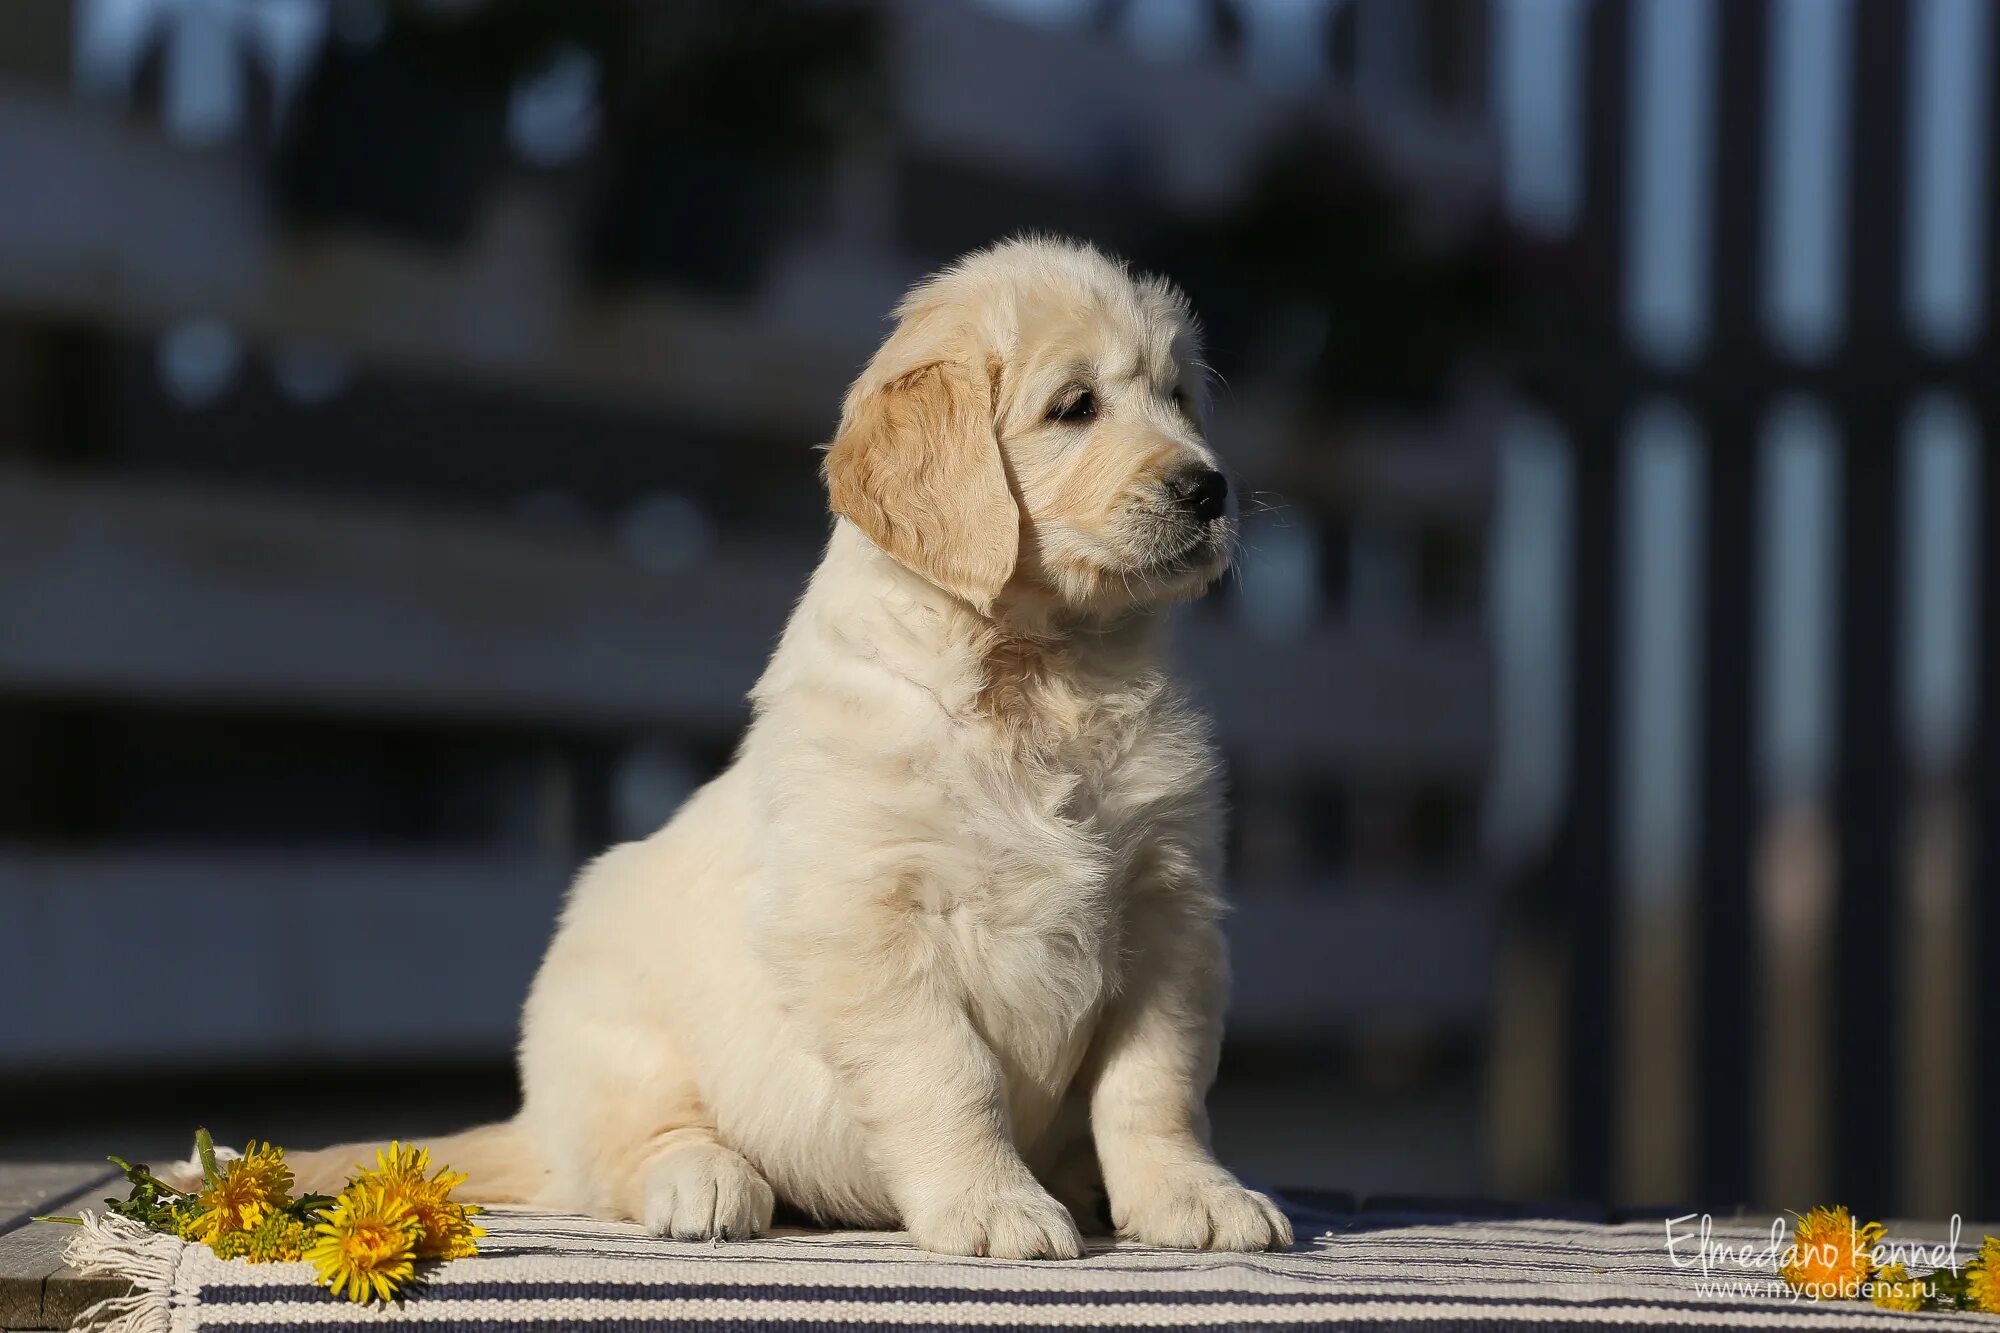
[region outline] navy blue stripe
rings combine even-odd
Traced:
[[[1057,1322],[1044,1318],[1013,1324],[980,1323],[977,1327],[997,1333],[1013,1330],[1122,1328],[1132,1330],[1162,1330],[1193,1327],[1286,1329],[1296,1333],[1388,1325],[1412,1333],[1535,1333],[1591,1333],[1595,1330],[1627,1330],[1650,1323],[1656,1327],[1699,1325],[1701,1316],[1725,1314],[1790,1315],[1792,1320],[1765,1328],[1825,1329],[1827,1319],[1858,1314],[1874,1316],[1883,1326],[1930,1327],[1967,1325],[1972,1319],[1910,1317],[1846,1303],[1820,1310],[1807,1303],[1775,1307],[1771,1305],[1673,1304],[1613,1298],[1586,1303],[1550,1303],[1538,1308],[1519,1302],[1493,1302],[1498,1306],[1512,1306],[1521,1312],[1427,1318],[1387,1307],[1415,1304],[1480,1304],[1476,1301],[1414,1301],[1401,1298],[1371,1298],[1366,1302],[1315,1302],[1323,1307],[1343,1306],[1324,1320],[1244,1322],[1232,1316],[1203,1317],[1190,1310],[1190,1318],[1169,1323],[1137,1325],[1082,1321]],[[749,1333],[816,1333],[888,1327],[908,1333],[940,1333],[968,1326],[954,1322],[884,1325],[870,1318],[829,1314],[794,1318],[763,1318],[747,1310],[741,1319],[710,1312],[690,1317],[606,1316],[583,1320],[554,1309],[542,1318],[520,1312],[500,1319],[457,1319],[425,1325],[435,1333],[470,1333],[553,1326],[582,1333],[635,1333],[724,1327]],[[234,1333],[296,1333],[303,1326],[281,1322],[224,1325]],[[349,1323],[311,1325],[321,1333],[375,1333],[381,1326],[365,1317]],[[1544,1320],[1538,1310],[1587,1309],[1607,1312],[1602,1320]],[[1655,1312],[1696,1316],[1686,1320],[1641,1321],[1611,1311]]]
[[[1157,1324],[1118,1324],[1044,1321],[1008,1324],[981,1323],[975,1326],[983,1333],[1097,1333],[1114,1327],[1127,1333],[1166,1333],[1193,1328],[1244,1330],[1267,1329],[1277,1333],[1337,1333],[1366,1328],[1392,1328],[1401,1333],[1630,1333],[1636,1325],[1628,1319],[1542,1321],[1534,1318],[1414,1318],[1399,1314],[1354,1311],[1334,1319],[1247,1324],[1232,1318]],[[735,1333],[857,1333],[888,1328],[898,1333],[961,1333],[969,1326],[957,1323],[900,1323],[886,1326],[871,1320],[827,1318],[718,1320],[712,1316],[682,1318],[620,1317],[582,1320],[553,1314],[547,1318],[480,1319],[423,1325],[432,1333],[503,1333],[526,1329],[559,1328],[568,1333],[698,1333],[723,1327]],[[364,1318],[353,1322],[312,1324],[315,1333],[380,1333],[381,1324]],[[229,1333],[300,1333],[300,1325],[280,1323],[228,1324]],[[1783,1333],[1785,1324],[1759,1326]],[[1809,1322],[1795,1327],[1813,1328]]]
[[[912,1286],[833,1286],[769,1283],[605,1281],[551,1283],[500,1281],[425,1286],[419,1299],[426,1305],[475,1300],[568,1300],[819,1301],[849,1304],[1124,1305],[1274,1305],[1314,1303],[1322,1298],[1315,1293],[1285,1294],[1265,1292],[975,1289],[962,1287]],[[290,1303],[322,1303],[340,1299],[316,1287],[204,1286],[199,1296],[203,1305],[255,1304],[275,1300]]]
[[[1871,1312],[1873,1308],[1845,1301],[1816,1308],[1810,1302],[1669,1300],[1639,1296],[1558,1297],[1546,1295],[1515,1296],[1402,1292],[1320,1292],[1316,1293],[1127,1291],[997,1290],[927,1287],[888,1288],[808,1285],[644,1282],[539,1283],[535,1282],[485,1282],[423,1287],[413,1295],[424,1306],[475,1300],[562,1301],[574,1300],[792,1302],[812,1301],[851,1304],[948,1304],[1014,1306],[1280,1306],[1459,1305],[1540,1309],[1651,1309],[1697,1313],[1768,1313],[1775,1307],[1793,1310],[1810,1322]],[[315,1286],[203,1286],[198,1299],[204,1305],[340,1303],[343,1299]]]
[[[1523,1252],[1626,1259],[1663,1253],[1663,1236],[1625,1246],[1587,1245],[1559,1241],[1553,1236],[1578,1234],[1571,1232],[1510,1237],[1471,1237],[1445,1233],[1395,1234],[1362,1230],[1334,1232],[1330,1240],[1341,1243],[1342,1248],[1308,1248],[1310,1240],[1280,1253],[1302,1257],[1320,1255],[1343,1259],[1372,1248],[1441,1248],[1470,1251],[1519,1250]],[[764,1236],[735,1243],[744,1245],[779,1246],[802,1252],[821,1250],[826,1262],[842,1262],[859,1250],[883,1252],[911,1262],[940,1263],[940,1258],[916,1250],[906,1241],[824,1241],[801,1236]],[[706,1259],[715,1253],[708,1245],[695,1242],[675,1242],[648,1235],[508,1227],[503,1224],[490,1229],[493,1241],[524,1237],[582,1243],[609,1241],[632,1245],[700,1245],[700,1257]],[[1715,1238],[1718,1242],[1765,1242],[1769,1237],[1762,1232]],[[1089,1254],[1121,1253],[1108,1244],[1086,1249]],[[1023,1267],[1038,1268],[1047,1261],[1022,1261]],[[980,1267],[991,1267],[998,1261],[980,1260]]]
[[[1172,1273],[1209,1275],[1242,1272],[1301,1282],[1348,1281],[1358,1265],[1409,1266],[1408,1256],[1345,1253],[1338,1256],[1337,1265],[1323,1264],[1320,1271],[1301,1271],[1251,1263],[1210,1263],[1197,1267],[1167,1258],[1158,1263],[1126,1263],[1094,1270],[1108,1274]],[[1426,1255],[1420,1260],[1425,1269],[1477,1268],[1500,1281],[1520,1274],[1581,1274],[1585,1268],[1571,1255],[1545,1252],[1539,1257],[1501,1260],[1453,1255]],[[534,1259],[547,1258],[582,1259],[618,1263],[651,1263],[676,1257],[659,1251],[611,1250],[589,1245],[497,1246],[488,1243],[481,1248],[481,1257]],[[1591,1273],[1592,1278],[1700,1277],[1696,1269],[1650,1259]],[[795,1258],[712,1250],[679,1261],[722,1266],[773,1265],[803,1261]],[[909,1257],[881,1258],[844,1254],[825,1261],[846,1266],[879,1268],[891,1264],[911,1264]],[[966,1264],[963,1271],[983,1272],[998,1268],[1045,1272],[1047,1261],[980,1261],[976,1268]],[[1776,1280],[1775,1273],[1716,1269],[1709,1277],[1718,1281]]]
[[[504,1333],[526,1329],[559,1328],[568,1333],[699,1333],[724,1327],[735,1333],[862,1333],[889,1327],[897,1333],[962,1333],[969,1326],[955,1323],[899,1323],[888,1327],[873,1321],[825,1318],[718,1320],[713,1317],[683,1318],[634,1317],[581,1320],[555,1314],[545,1319],[470,1320],[424,1326],[432,1333]],[[1191,1328],[1266,1329],[1288,1333],[1341,1333],[1358,1328],[1393,1327],[1401,1333],[1629,1333],[1632,1324],[1618,1321],[1541,1323],[1533,1320],[1425,1319],[1347,1314],[1336,1320],[1249,1324],[1232,1319],[1144,1325],[1115,1325],[1126,1333],[1170,1333]],[[1031,1323],[999,1324],[983,1322],[976,1326],[983,1333],[1096,1333],[1115,1326],[1098,1323],[1062,1323],[1038,1320]],[[366,1319],[342,1323],[314,1323],[315,1333],[380,1333],[381,1324]],[[301,1326],[282,1323],[228,1324],[229,1333],[299,1333]]]
[[[1343,1268],[1360,1263],[1478,1266],[1495,1270],[1582,1271],[1590,1260],[1602,1260],[1600,1276],[1644,1276],[1698,1273],[1696,1266],[1680,1266],[1652,1251],[1553,1248],[1529,1249],[1517,1256],[1389,1253],[1382,1249],[1357,1247],[1346,1251],[1275,1251],[1276,1256],[1315,1261],[1321,1269]],[[607,1248],[577,1238],[570,1244],[509,1245],[507,1235],[489,1237],[480,1250],[484,1256],[586,1258],[635,1262],[669,1260],[692,1263],[767,1264],[814,1262],[872,1268],[897,1265],[936,1267],[947,1261],[909,1251],[888,1255],[860,1255],[850,1252],[821,1255],[749,1253],[746,1247],[769,1242],[740,1242],[685,1254],[657,1248]],[[1317,1274],[1288,1265],[1217,1261],[1192,1266],[1168,1251],[1088,1251],[1084,1260],[1115,1254],[1125,1261],[1096,1270],[1108,1273],[1171,1272],[1216,1273],[1239,1271],[1310,1280]],[[963,1272],[990,1272],[1001,1268],[1043,1272],[1048,1260],[978,1260],[948,1265]],[[1773,1270],[1750,1270],[1718,1263],[1709,1275],[1719,1280],[1776,1277]],[[1483,1247],[1468,1245],[1451,1249],[1477,1250]],[[1138,1262],[1156,1256],[1161,1263]]]

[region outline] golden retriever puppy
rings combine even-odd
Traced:
[[[917,1245],[946,1254],[1070,1258],[1104,1198],[1119,1234],[1154,1245],[1252,1251],[1291,1243],[1287,1219],[1214,1160],[1203,1103],[1216,1066],[1227,980],[1217,887],[1219,815],[1208,729],[1164,676],[1158,655],[1169,603],[1199,595],[1227,567],[1234,538],[1226,482],[1203,435],[1205,387],[1185,298],[1080,244],[1029,238],[979,251],[912,290],[896,328],[851,389],[823,466],[835,522],[826,552],[753,693],[755,717],[736,760],[648,840],[613,848],[579,876],[525,1006],[519,1051],[525,1104],[515,1121],[432,1142],[439,1157],[472,1174],[466,1194],[623,1216],[673,1238],[752,1237],[769,1227],[777,1199],[824,1223],[906,1228]],[[298,1162],[307,1184],[336,1184],[362,1151],[343,1147]]]

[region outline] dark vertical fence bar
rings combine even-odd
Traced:
[[[1588,422],[1574,452],[1575,556],[1572,567],[1572,717],[1569,742],[1570,797],[1556,856],[1569,932],[1565,1049],[1569,1080],[1565,1101],[1566,1138],[1571,1160],[1570,1191],[1588,1199],[1610,1198],[1615,1118],[1616,1037],[1622,1006],[1617,989],[1619,879],[1616,852],[1618,775],[1617,598],[1620,535],[1619,452],[1611,421]]]
[[[1893,1142],[1895,1083],[1899,988],[1901,841],[1905,780],[1897,712],[1897,594],[1899,482],[1895,415],[1881,407],[1850,404],[1844,411],[1840,511],[1838,764],[1834,813],[1839,842],[1831,987],[1835,1070],[1832,1102],[1836,1195],[1867,1216],[1880,1216],[1892,1208],[1894,1154],[1881,1146]]]
[[[1615,1117],[1615,1037],[1621,1008],[1617,988],[1619,882],[1615,834],[1618,806],[1617,596],[1621,541],[1617,431],[1627,408],[1621,329],[1629,37],[1625,4],[1594,5],[1587,18],[1583,144],[1583,207],[1578,232],[1602,286],[1601,304],[1591,311],[1596,345],[1574,349],[1587,364],[1558,368],[1563,419],[1574,443],[1574,515],[1571,569],[1571,697],[1568,727],[1568,792],[1552,858],[1559,906],[1569,927],[1563,1048],[1567,1079],[1562,1103],[1571,1193],[1588,1198],[1610,1197]]]
[[[1970,878],[1969,1005],[1971,1024],[1973,1160],[1970,1208],[1983,1217],[2000,1217],[2000,1147],[1989,1127],[2000,1126],[2000,283],[1994,279],[2000,259],[2000,207],[1994,207],[2000,182],[2000,100],[1989,87],[1987,105],[1987,215],[1984,226],[1986,294],[1984,321],[1966,380],[1979,427],[1979,490],[1976,589],[1977,617],[1971,811],[1975,854]],[[2000,22],[1989,22],[1986,61],[1989,81],[2000,80]]]
[[[1989,1128],[2000,1124],[2000,691],[1995,684],[2000,678],[2000,450],[2000,406],[1990,394],[1982,394],[1978,419],[1981,432],[1977,559],[1978,613],[1972,811],[1976,841],[1971,883],[1969,965],[1974,1151],[1971,1208],[1980,1217],[2000,1217],[2000,1148]]]
[[[1750,894],[1752,822],[1757,803],[1752,776],[1755,733],[1752,719],[1758,414],[1753,400],[1744,398],[1710,414],[1703,583],[1706,606],[1702,665],[1703,729],[1701,767],[1699,870],[1693,939],[1697,954],[1694,1046],[1696,1199],[1706,1207],[1721,1208],[1749,1201],[1757,1122],[1753,1114],[1752,1049],[1757,1008],[1751,977],[1757,939]]]
[[[1839,845],[1831,986],[1835,1066],[1833,1104],[1837,1197],[1867,1217],[1888,1214],[1896,1204],[1895,1154],[1882,1146],[1896,1141],[1900,1108],[1895,1105],[1904,903],[1900,892],[1906,775],[1899,716],[1900,429],[1906,389],[1894,373],[1907,363],[1901,290],[1906,100],[1906,10],[1901,0],[1864,0],[1856,7],[1854,78],[1849,107],[1848,337],[1837,392],[1843,429],[1840,516],[1838,765],[1834,806]]]
[[[1715,386],[1708,405],[1705,516],[1702,577],[1704,620],[1701,669],[1702,746],[1695,918],[1691,935],[1696,953],[1694,1100],[1696,1198],[1715,1208],[1748,1201],[1755,1146],[1751,1079],[1755,1000],[1751,979],[1757,941],[1750,896],[1751,842],[1758,797],[1754,789],[1753,658],[1756,619],[1757,445],[1765,392],[1757,372],[1766,366],[1758,306],[1758,263],[1766,189],[1765,136],[1745,129],[1765,121],[1769,23],[1768,0],[1737,0],[1721,9],[1714,235],[1715,332],[1705,380]]]

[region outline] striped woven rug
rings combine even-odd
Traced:
[[[1765,1329],[1921,1328],[2000,1329],[1989,1316],[1898,1314],[1860,1303],[1789,1299],[1769,1268],[1717,1265],[1705,1276],[1684,1244],[1677,1264],[1660,1221],[1607,1225],[1540,1219],[1470,1221],[1410,1212],[1323,1212],[1292,1202],[1299,1242],[1288,1254],[1190,1254],[1099,1241],[1082,1260],[1059,1263],[940,1258],[913,1249],[895,1234],[789,1231],[756,1241],[699,1244],[655,1239],[637,1226],[519,1209],[493,1210],[479,1257],[443,1265],[393,1307],[359,1308],[314,1286],[305,1265],[224,1263],[204,1248],[99,1220],[72,1246],[72,1263],[135,1279],[135,1293],[96,1312],[96,1327],[134,1333],[372,1330],[403,1323],[439,1330],[800,1330],[984,1328],[1212,1328],[1510,1330],[1684,1325]],[[1769,1240],[1762,1228],[1719,1224],[1714,1239],[1745,1250]]]

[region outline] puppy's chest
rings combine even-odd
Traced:
[[[1123,926],[1133,875],[1158,818],[1136,785],[1129,737],[1084,734],[1037,753],[1013,756],[1002,769],[971,780],[962,798],[969,860],[975,869],[951,916],[970,1009],[1006,1071],[1017,1125],[1025,1129],[1045,1119],[1084,1056],[1099,1012],[1120,984]]]
[[[1015,929],[1100,933],[1114,924],[1122,892],[1157,821],[1131,773],[1130,738],[1083,733],[1035,749],[991,759],[970,772],[959,797],[966,840],[982,866],[972,898],[987,909],[979,914],[1000,934]]]

